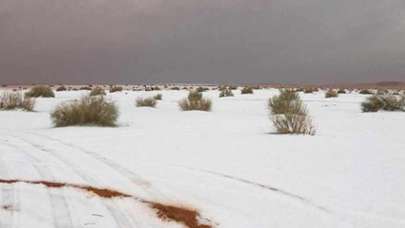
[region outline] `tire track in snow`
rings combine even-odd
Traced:
[[[53,215],[52,215],[54,227],[59,228],[68,228],[73,227],[73,223],[68,206],[67,200],[64,196],[59,194],[59,193],[52,189],[47,189],[48,197],[49,197]],[[47,167],[43,165],[37,165],[42,163],[42,161],[28,153],[24,153],[21,149],[14,145],[8,142],[5,142],[6,145],[15,149],[16,151],[24,154],[24,156],[27,160],[33,167],[41,178],[47,180],[55,180],[54,176],[52,175],[51,170]]]
[[[18,207],[18,202],[16,190],[14,186],[12,185],[3,185],[1,188],[1,198],[2,196],[1,205],[1,212],[0,227],[5,228],[10,228],[14,227],[14,220],[17,220],[15,210],[20,207]],[[7,166],[3,159],[0,156],[0,172],[1,176],[9,176],[8,171],[6,168]]]
[[[229,179],[238,182],[257,187],[277,193],[289,198],[296,200],[297,200],[308,206],[310,206],[314,208],[329,214],[334,214],[334,211],[330,209],[315,203],[311,200],[301,196],[297,194],[292,193],[279,188],[274,187],[267,185],[262,184],[242,178],[230,175],[212,171],[208,170],[192,168],[191,167],[179,166],[175,166],[177,167],[188,170],[195,171],[212,175],[223,178]]]
[[[135,226],[129,222],[129,216],[121,210],[119,206],[115,203],[101,201],[104,206],[109,213],[110,216],[112,217],[119,228],[131,228]],[[54,153],[45,150],[37,145],[30,143],[25,139],[20,138],[15,136],[11,136],[17,139],[23,141],[29,145],[44,153],[49,154],[56,159],[65,165],[67,169],[71,169],[76,175],[82,179],[87,182],[92,182],[90,183],[98,184],[98,182],[93,178],[82,172],[75,169],[75,166],[72,166],[72,163],[68,162],[60,157]],[[59,214],[54,216],[54,218],[58,217],[59,219],[64,213],[66,217],[66,212],[54,212]],[[70,226],[61,226],[57,227],[66,228],[70,228],[74,227],[72,222]],[[32,158],[32,156],[26,152],[22,152],[23,154]],[[66,210],[59,206],[56,211],[61,210]],[[12,146],[20,150],[17,146],[10,144]],[[60,201],[61,198],[53,200]],[[50,173],[50,170],[46,172]],[[59,191],[55,189],[54,191]],[[66,198],[65,201],[66,203]]]

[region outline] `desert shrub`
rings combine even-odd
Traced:
[[[155,107],[157,103],[157,101],[152,97],[148,97],[150,98],[138,98],[136,101],[136,106],[139,107]]]
[[[199,87],[195,89],[197,90],[196,91],[201,93],[210,90],[208,88],[204,87]]]
[[[34,86],[27,92],[25,94],[26,97],[54,97],[55,95],[52,89],[48,86]]]
[[[53,122],[56,127],[70,126],[75,125],[86,125],[109,126],[115,126],[115,123],[118,117],[118,110],[114,103],[106,101],[103,96],[86,96],[78,100],[71,102],[62,103],[51,113],[51,117]]]
[[[212,104],[211,100],[203,98],[202,93],[195,91],[190,91],[188,97],[184,99],[179,102],[179,107],[180,105],[181,110],[186,111],[195,110],[206,111],[210,111],[211,109]]]
[[[178,87],[172,87],[169,89],[174,90],[180,90],[180,88]]]
[[[315,134],[315,128],[313,127],[311,118],[309,117],[307,109],[297,93],[291,90],[281,90],[279,95],[274,96],[270,99],[268,104],[271,115],[272,121],[278,133],[283,134],[307,134],[311,135]]]
[[[163,98],[162,94],[156,94],[153,98],[156,100],[162,100],[162,96]]]
[[[372,96],[367,98],[365,102],[361,103],[361,107],[363,112],[376,112],[380,110],[391,111],[405,111],[405,97],[401,97],[393,95],[374,95]]]
[[[106,95],[105,90],[103,88],[99,87],[96,87],[92,89],[90,93],[90,96],[94,96],[101,95],[101,96]]]
[[[68,89],[64,86],[60,86],[55,90],[58,91],[65,91]]]
[[[315,92],[319,91],[318,90],[318,88],[305,88],[304,91],[304,93],[309,94]]]
[[[228,88],[222,90],[221,91],[219,95],[219,97],[229,97],[234,96],[233,91]]]
[[[336,92],[339,94],[346,94],[346,90],[344,89],[340,89]]]
[[[30,97],[23,98],[21,94],[19,93],[13,93],[5,92],[7,93],[3,93],[0,97],[0,109],[2,110],[6,110],[21,109],[27,111],[33,111],[34,106],[36,101],[32,98],[28,98]]]
[[[88,86],[83,86],[78,89],[80,90],[90,90],[88,91],[92,90],[92,88]]]
[[[253,94],[253,88],[251,87],[245,87],[241,90],[241,94]]]
[[[368,95],[374,94],[373,93],[373,92],[367,89],[364,89],[360,90],[359,94]]]
[[[331,89],[329,90],[325,93],[325,98],[329,98],[338,97],[338,94],[335,90]]]
[[[112,86],[110,89],[110,93],[119,92],[121,92],[123,89],[123,87],[119,86]]]
[[[151,88],[153,91],[159,91],[162,89],[158,86],[155,86]]]

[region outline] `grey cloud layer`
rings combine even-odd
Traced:
[[[401,0],[202,0],[114,0],[84,0],[72,1],[50,0],[1,0],[0,5],[0,76],[3,83],[60,82],[72,83],[91,82],[141,83],[146,82],[335,82],[397,80],[405,80],[405,1]]]

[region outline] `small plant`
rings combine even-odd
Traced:
[[[204,87],[198,87],[196,90],[196,91],[201,93],[210,90],[208,88]]]
[[[202,93],[195,91],[190,91],[190,92],[187,98],[184,99],[179,102],[179,107],[180,105],[181,110],[186,111],[195,110],[206,111],[210,111],[211,109],[212,104],[211,100],[203,98]]]
[[[32,98],[23,98],[21,94],[13,92],[14,93],[5,92],[7,93],[3,93],[0,97],[0,109],[2,110],[6,110],[21,109],[27,111],[33,111],[33,109],[35,104],[35,100]]]
[[[346,90],[344,89],[340,89],[336,92],[339,94],[346,94]]]
[[[86,125],[109,126],[115,126],[115,123],[118,117],[118,110],[114,103],[106,101],[103,96],[97,96],[93,97],[89,96],[85,96],[80,99],[73,102],[67,102],[60,105],[51,113],[51,117],[53,122],[56,127],[70,126],[75,125]]]
[[[363,112],[376,112],[380,110],[391,111],[405,111],[405,98],[404,96],[400,97],[393,95],[374,95],[372,96],[367,98],[365,102],[361,103],[361,107]]]
[[[312,121],[308,114],[307,108],[305,106],[297,93],[291,90],[281,90],[280,95],[270,98],[269,103],[269,108],[271,115],[272,121],[278,133],[283,134],[304,134],[315,135],[315,129],[312,124]]]
[[[304,91],[304,93],[308,94],[316,92],[318,92],[318,89],[316,88],[305,88]]]
[[[80,90],[88,90],[88,91],[92,90],[92,88],[88,86],[83,86],[78,89]]]
[[[241,90],[241,94],[253,94],[253,88],[251,87],[245,87]]]
[[[367,89],[364,89],[360,90],[359,94],[368,95],[370,95],[375,94],[373,92]]]
[[[60,86],[55,90],[59,92],[61,91],[65,91],[68,89],[64,86]]]
[[[119,86],[112,86],[110,89],[110,93],[119,92],[121,92],[123,89],[123,87]]]
[[[180,88],[175,86],[176,87],[172,87],[169,89],[174,90],[180,90]]]
[[[156,94],[153,98],[156,100],[162,100],[162,96],[163,98],[162,94]]]
[[[234,96],[233,91],[228,88],[221,90],[220,95],[219,93],[219,97],[230,97]]]
[[[157,102],[153,97],[148,97],[150,98],[138,98],[136,101],[136,106],[139,107],[152,107],[154,108],[156,106]]]
[[[90,96],[96,96],[100,95],[102,96],[106,95],[105,90],[101,87],[96,87],[92,89],[90,93]]]
[[[338,93],[334,90],[331,89],[329,90],[325,93],[325,98],[331,98],[338,97]]]
[[[52,89],[48,86],[35,86],[31,88],[30,91],[29,91],[25,93],[25,97],[55,97],[55,95]]]

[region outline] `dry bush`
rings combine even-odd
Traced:
[[[83,86],[78,89],[80,90],[88,90],[88,91],[92,90],[92,88],[88,86]]]
[[[195,91],[190,91],[190,92],[187,98],[184,99],[179,102],[179,107],[180,105],[181,110],[186,111],[195,110],[206,111],[210,111],[211,109],[212,104],[211,100],[203,98],[202,93]]]
[[[222,89],[219,95],[219,97],[229,97],[234,96],[234,95],[231,89],[227,88],[223,89]]]
[[[27,97],[55,97],[55,95],[52,89],[48,86],[35,86],[31,88],[30,91],[26,92],[25,95]]]
[[[367,89],[364,89],[360,90],[359,94],[368,95],[370,95],[375,94],[373,92]]]
[[[196,91],[201,93],[210,90],[208,88],[204,87],[199,87],[195,89],[197,90]]]
[[[59,92],[60,91],[65,91],[68,89],[64,86],[60,86],[55,90]]]
[[[304,91],[304,93],[309,94],[314,92],[318,92],[320,90],[317,88],[305,88]]]
[[[367,98],[365,102],[361,103],[361,107],[363,112],[376,112],[380,110],[391,111],[405,111],[405,97],[403,96],[387,95],[374,95],[372,96]]]
[[[123,89],[123,87],[119,86],[112,86],[110,89],[110,93],[119,92],[121,92]]]
[[[329,90],[325,93],[325,98],[331,98],[338,97],[338,93],[334,90],[331,89]]]
[[[104,88],[99,87],[95,87],[95,89],[94,87],[90,93],[90,96],[95,96],[102,95],[100,96],[106,95]]]
[[[253,88],[251,87],[245,87],[241,90],[241,94],[253,94]]]
[[[14,93],[5,92],[7,93],[3,93],[0,97],[0,109],[5,110],[21,109],[27,111],[33,111],[34,106],[36,101],[32,98],[23,98],[21,94],[13,92]]]
[[[67,102],[60,105],[51,113],[51,117],[53,122],[56,127],[70,126],[75,125],[86,125],[109,126],[115,126],[115,123],[118,117],[118,110],[114,103],[106,101],[103,96],[85,96],[80,99],[73,102]]]
[[[344,89],[340,89],[336,92],[339,94],[346,94],[346,90]]]
[[[156,94],[153,98],[156,100],[162,100],[162,96],[163,98],[162,94]]]
[[[315,129],[312,124],[312,121],[308,114],[307,108],[305,106],[297,93],[291,90],[281,90],[280,95],[270,98],[269,103],[269,108],[271,115],[273,123],[278,133],[283,134],[304,134],[315,135]]]
[[[175,86],[176,87],[172,87],[169,89],[174,90],[180,90],[180,88]]]
[[[148,97],[150,98],[138,98],[136,101],[136,106],[139,107],[155,107],[157,103],[157,101],[152,97]]]

